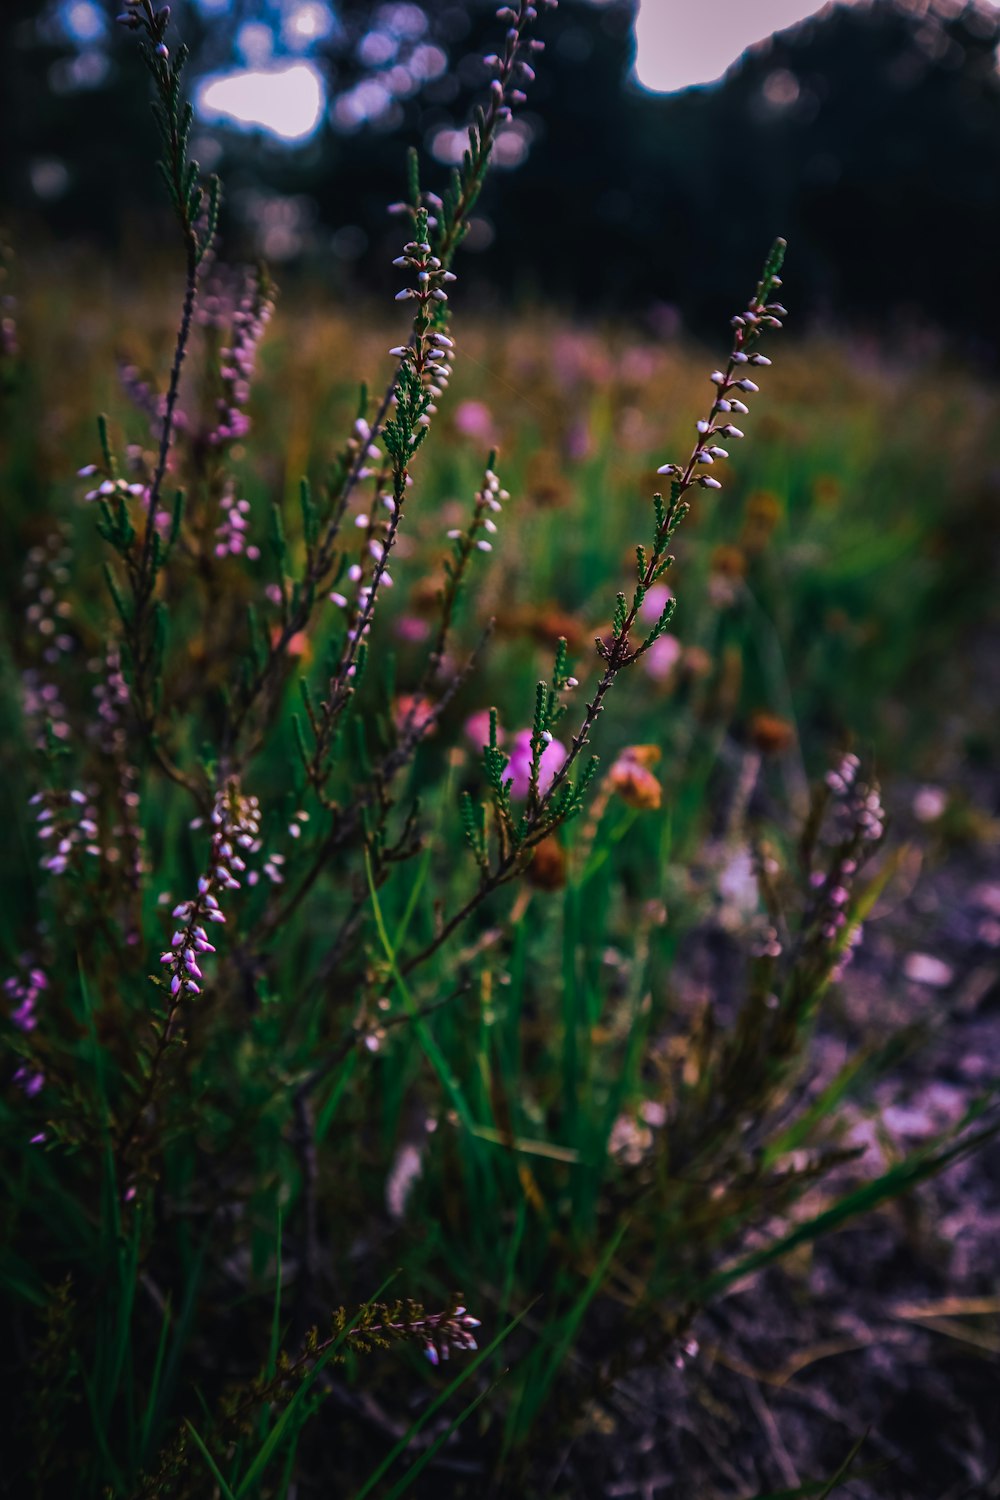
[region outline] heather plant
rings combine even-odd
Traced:
[[[712,504],[786,311],[779,299],[784,242],[777,240],[731,334],[686,455],[664,464],[633,570],[590,654],[557,637],[518,728],[477,692],[494,643],[473,605],[518,498],[504,487],[502,455],[484,450],[463,523],[446,527],[421,660],[399,657],[381,624],[411,560],[410,517],[437,504],[424,476],[463,339],[451,301],[462,242],[499,133],[532,84],[542,3],[502,6],[486,101],[475,114],[463,163],[439,195],[424,189],[415,155],[398,205],[401,330],[381,397],[362,386],[346,427],[292,496],[262,504],[252,468],[254,372],[277,295],[265,268],[229,269],[218,260],[219,183],[204,183],[188,152],[192,116],[168,9],[128,0],[123,17],[148,68],[184,282],[167,379],[123,362],[122,411],[100,419],[96,452],[80,471],[82,512],[103,545],[103,593],[80,573],[81,521],[48,530],[26,552],[19,665],[21,740],[32,755],[33,890],[23,927],[7,933],[4,1276],[21,1371],[13,1494],[290,1496],[331,1482],[314,1412],[338,1410],[340,1493],[403,1492],[470,1419],[499,1485],[523,1494],[554,1430],[566,1436],[627,1370],[692,1355],[698,1311],[740,1277],[940,1169],[991,1131],[976,1119],[816,1213],[798,1209],[808,1189],[845,1164],[835,1106],[860,1080],[853,1062],[816,1098],[799,1089],[812,1023],[890,872],[878,782],[844,747],[801,815],[765,827],[749,816],[750,780],[783,725],[761,722],[727,821],[744,839],[750,897],[745,985],[737,1005],[672,1015],[664,984],[686,898],[659,878],[672,825],[642,823],[676,797],[678,850],[687,858],[680,795],[658,744],[624,744],[598,759],[603,721],[650,663],[676,651],[671,545],[692,510]],[[402,1412],[447,1363],[451,1376],[373,1461],[357,1394],[372,1382]],[[608,936],[631,945],[608,973]],[[750,1241],[780,1214],[787,1232]]]

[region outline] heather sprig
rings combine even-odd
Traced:
[[[152,77],[156,95],[153,110],[164,154],[158,164],[183,233],[197,264],[201,263],[213,243],[217,225],[221,186],[217,178],[211,178],[207,193],[199,180],[197,163],[188,158],[188,145],[194,115],[192,106],[182,98],[181,80],[188,53],[183,44],[171,52],[165,41],[172,13],[168,4],[156,10],[150,0],[125,0],[126,9],[118,17],[119,23],[140,35],[140,52]],[[201,223],[202,208],[207,209],[207,219]]]
[[[202,975],[199,961],[202,954],[216,951],[207,936],[205,923],[223,923],[227,920],[221,905],[227,891],[240,889],[248,855],[260,851],[260,809],[256,798],[243,794],[235,778],[230,778],[216,796],[209,820],[212,828],[211,849],[207,868],[199,878],[197,894],[174,908],[172,914],[179,924],[172,935],[170,948],[161,955],[161,964],[167,966],[165,981],[173,998],[182,993],[200,995]]]
[[[432,687],[443,663],[457,607],[477,553],[490,554],[494,545],[491,539],[497,535],[498,525],[494,517],[499,516],[510,495],[502,486],[495,472],[496,456],[495,451],[490,456],[481,487],[476,493],[471,516],[466,528],[452,528],[447,535],[452,544],[451,555],[443,561],[445,583],[441,591],[438,627],[422,678],[420,691],[426,692]]]
[[[131,599],[125,601],[112,574],[108,579],[124,628],[126,667],[140,725],[162,768],[174,779],[184,780],[163,748],[156,733],[156,686],[162,670],[166,622],[163,602],[153,603],[157,578],[167,558],[159,527],[160,500],[173,441],[182,367],[187,354],[194,315],[200,269],[213,244],[218,220],[221,187],[214,177],[206,190],[199,180],[198,164],[187,154],[194,109],[182,96],[182,75],[187,55],[183,45],[172,56],[165,40],[170,20],[170,6],[155,10],[149,0],[128,0],[119,22],[140,35],[140,50],[154,84],[153,110],[163,151],[159,164],[178,222],[186,258],[185,291],[166,394],[162,404],[162,417],[156,461],[144,497],[146,514],[140,538],[131,524],[126,498],[119,495],[114,513],[107,501],[102,532],[124,563]],[[102,429],[106,484],[116,485],[115,466],[106,434]],[[180,497],[175,501],[172,537],[180,527]],[[187,780],[190,791],[200,797],[197,785]]]
[[[37,1006],[39,999],[49,987],[47,975],[31,952],[19,955],[16,972],[3,980],[2,989],[11,1007],[8,1018],[17,1029],[23,1032],[33,1031],[38,1026]]]
[[[283,574],[277,588],[281,611],[280,628],[245,686],[232,729],[233,738],[243,735],[262,706],[264,720],[273,712],[286,668],[288,647],[310,623],[316,603],[344,569],[337,543],[358,484],[375,477],[373,508],[384,502],[391,518],[370,541],[382,550],[367,581],[362,562],[350,563],[346,581],[367,590],[347,628],[340,656],[317,715],[307,708],[314,745],[304,754],[308,777],[321,797],[326,774],[323,769],[339,719],[352,697],[365,661],[365,645],[379,593],[388,575],[388,556],[399,528],[403,501],[412,481],[408,466],[424,439],[452,371],[455,345],[447,333],[448,285],[456,279],[451,267],[488,169],[498,128],[525,97],[523,86],[535,75],[527,59],[545,45],[530,33],[542,10],[556,9],[557,0],[541,0],[533,5],[520,0],[518,7],[501,6],[496,16],[506,27],[502,51],[484,60],[494,76],[487,106],[476,111],[461,169],[456,169],[443,198],[421,189],[416,153],[409,153],[409,199],[390,206],[390,211],[410,218],[412,233],[394,264],[413,273],[415,284],[401,288],[396,300],[417,303],[409,341],[391,348],[398,365],[373,416],[365,387],[352,434],[332,469],[323,505],[315,506],[310,492],[303,516],[307,556],[301,578],[288,589]],[[282,540],[276,549],[282,570],[287,551]],[[381,467],[380,440],[385,448],[389,468]],[[348,597],[342,589],[334,588],[333,603]]]
[[[786,246],[779,238],[772,248],[746,312],[733,318],[734,337],[726,370],[712,373],[716,394],[706,417],[698,419],[696,440],[685,465],[664,464],[659,471],[673,477],[668,501],[656,493],[653,504],[655,523],[651,546],[636,549],[637,580],[630,599],[620,591],[614,606],[610,639],[597,638],[596,649],[605,667],[565,756],[543,791],[540,786],[541,760],[553,739],[553,727],[566,709],[561,695],[578,683],[568,670],[565,642],[560,643],[550,684],[538,683],[530,740],[527,810],[517,824],[513,819],[508,759],[497,745],[495,714],[491,719],[490,743],[483,751],[484,774],[490,790],[498,850],[495,864],[487,861],[484,817],[471,800],[462,799],[461,818],[464,835],[480,870],[480,887],[443,925],[434,939],[407,963],[405,973],[423,963],[458,929],[489,895],[521,873],[537,847],[581,812],[599,763],[593,755],[574,780],[570,774],[588,745],[608,694],[621,672],[639,660],[665,631],[677,605],[671,594],[651,630],[635,645],[631,637],[649,588],[666,574],[674,559],[668,548],[692,501],[686,498],[693,487],[721,490],[721,483],[702,469],[729,455],[713,441],[717,436],[740,437],[744,434],[726,419],[733,410],[745,415],[749,408],[732,392],[754,393],[758,386],[740,372],[743,366],[771,363],[755,348],[765,329],[781,328],[782,305],[770,301],[781,284],[779,275]]]

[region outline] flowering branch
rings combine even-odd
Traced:
[[[541,51],[545,43],[528,35],[541,11],[555,9],[559,0],[520,0],[516,8],[505,4],[495,14],[507,26],[501,51],[483,60],[494,75],[487,106],[478,108],[469,130],[469,147],[460,170],[456,170],[444,198],[420,190],[415,155],[410,158],[410,201],[393,204],[390,210],[411,217],[414,232],[394,264],[414,270],[417,285],[400,290],[397,301],[418,301],[410,341],[391,350],[398,363],[370,425],[363,417],[365,436],[344,464],[324,522],[308,521],[306,566],[290,610],[283,604],[282,627],[248,686],[232,729],[232,750],[259,698],[266,698],[266,714],[273,711],[289,644],[308,624],[316,602],[336,567],[336,542],[353,494],[369,467],[370,443],[397,437],[401,445],[389,501],[392,517],[381,564],[377,563],[360,611],[362,618],[352,623],[318,724],[313,726],[317,746],[309,761],[311,779],[319,786],[332,728],[352,694],[361,652],[398,525],[402,495],[395,492],[403,455],[411,458],[422,440],[450,374],[453,343],[446,333],[448,296],[443,287],[456,279],[450,265],[468,227],[470,214],[484,183],[498,128],[525,99],[524,87],[535,78],[527,57]]]
[[[177,217],[185,247],[186,267],[185,292],[165,400],[156,462],[146,497],[146,518],[139,548],[123,502],[103,533],[124,560],[132,594],[132,609],[127,613],[115,596],[125,626],[130,658],[131,689],[146,737],[153,740],[155,711],[151,698],[152,684],[162,659],[163,627],[155,612],[150,610],[158,574],[165,558],[157,526],[160,500],[175,424],[181,372],[188,348],[196,300],[199,268],[213,241],[218,219],[220,188],[218,178],[212,178],[207,193],[198,180],[198,164],[188,159],[188,141],[193,118],[192,105],[181,100],[181,75],[188,54],[182,45],[172,59],[164,38],[171,18],[169,5],[155,11],[150,0],[125,0],[126,9],[117,19],[130,30],[141,33],[140,51],[153,79],[156,97],[153,106],[164,154],[159,163]]]
[[[259,849],[260,810],[256,797],[242,795],[236,778],[231,778],[217,794],[210,818],[213,831],[207,871],[198,879],[197,896],[174,907],[172,915],[179,924],[172,935],[170,948],[160,956],[166,974],[156,982],[166,987],[169,997],[166,1015],[156,1026],[156,1046],[142,1068],[145,1080],[139,1101],[119,1137],[118,1150],[119,1161],[125,1164],[144,1117],[155,1096],[164,1059],[174,1038],[183,1000],[200,993],[203,976],[199,961],[203,954],[217,951],[207,937],[207,924],[226,923],[219,898],[222,893],[239,888],[246,863],[243,854]]]
[[[670,499],[665,503],[660,493],[654,496],[655,529],[649,554],[642,545],[636,548],[637,581],[630,605],[622,592],[617,597],[610,643],[598,638],[595,646],[606,666],[566,756],[544,793],[539,792],[540,759],[551,740],[562,688],[576,686],[576,679],[565,676],[564,658],[557,659],[552,685],[539,684],[532,734],[528,811],[516,828],[510,810],[510,778],[506,776],[507,760],[497,747],[495,713],[492,717],[490,743],[484,750],[484,770],[491,789],[499,847],[497,863],[490,869],[484,822],[471,804],[463,807],[463,827],[481,872],[480,887],[426,945],[401,967],[404,976],[430,958],[487,897],[526,868],[535,847],[582,808],[582,795],[597,768],[593,757],[575,784],[569,776],[587,745],[608,694],[622,670],[632,665],[668,627],[676,602],[670,597],[652,630],[635,646],[630,637],[647,591],[673,564],[668,545],[691,506],[685,496],[694,487],[719,490],[722,483],[704,470],[729,453],[714,442],[717,437],[742,438],[743,432],[728,420],[733,411],[744,416],[749,410],[741,396],[758,392],[757,384],[743,373],[743,366],[771,364],[755,347],[765,329],[781,328],[785,309],[771,298],[781,285],[780,274],[786,244],[778,238],[772,248],[746,312],[731,319],[734,335],[726,370],[713,372],[711,379],[717,392],[707,416],[697,422],[697,437],[685,466],[666,463],[658,472],[672,476]]]

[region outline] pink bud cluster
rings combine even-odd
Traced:
[[[143,378],[138,367],[131,363],[121,362],[118,367],[119,379],[124,393],[138,411],[146,417],[152,436],[159,441],[166,410],[167,399],[165,393],[158,393],[149,381]],[[190,425],[190,417],[179,406],[175,406],[172,427],[175,431],[186,431]]]
[[[44,790],[33,795],[28,804],[39,808],[36,818],[39,839],[43,843],[45,851],[40,862],[41,868],[55,875],[63,875],[72,865],[79,869],[83,854],[100,858],[102,851],[98,841],[99,831],[95,789],[74,788],[67,791]]]
[[[357,560],[347,568],[345,578],[350,590],[335,589],[329,594],[330,601],[347,612],[346,646],[349,651],[370,634],[375,595],[379,586],[392,587],[394,582],[387,565],[388,550],[395,532],[396,503],[391,494],[382,492],[387,475],[381,463],[382,453],[376,444],[368,422],[360,416],[355,422],[346,455],[348,466],[354,465],[363,454],[364,463],[357,471],[358,480],[375,479],[372,513],[360,512],[354,518],[355,527],[364,533],[362,547]],[[388,513],[386,517],[380,516],[375,508],[380,498]],[[356,665],[352,662],[347,671],[348,676],[356,676]]]
[[[109,473],[103,466],[88,463],[77,471],[79,478],[91,478],[99,476],[99,482],[90,490],[85,493],[84,499],[88,501],[103,501],[110,505],[137,499],[141,501],[143,509],[148,512],[150,504],[150,485],[143,479],[128,479],[116,474]],[[156,526],[161,535],[166,535],[170,529],[172,518],[168,511],[158,508],[155,520]],[[142,451],[132,444],[129,454],[133,471],[139,471],[142,466]]]
[[[369,423],[362,417],[358,417],[354,424],[351,435],[346,445],[345,459],[347,468],[353,471],[360,455],[364,461],[357,472],[358,481],[379,477],[382,454],[374,441]]]
[[[12,360],[20,353],[19,348],[15,315],[16,305],[16,298],[10,293],[0,296],[0,360]]]
[[[16,1028],[24,1032],[34,1031],[38,1023],[36,1008],[39,997],[48,987],[47,976],[34,960],[32,954],[26,953],[19,956],[17,972],[3,981],[3,991],[12,1007],[8,1018]]]
[[[25,628],[22,643],[26,655],[42,665],[28,665],[22,673],[22,708],[35,747],[44,748],[48,730],[59,741],[69,738],[69,726],[59,687],[44,669],[55,666],[75,648],[75,639],[69,628],[70,605],[58,596],[69,577],[70,549],[62,532],[54,531],[43,543],[33,546],[28,553],[22,581],[28,601],[24,612]]]
[[[45,681],[38,669],[28,668],[22,674],[21,682],[23,715],[36,748],[42,749],[46,747],[48,731],[58,742],[69,739],[70,731],[66,708],[62,700],[59,687],[55,682]]]
[[[442,1361],[448,1361],[453,1350],[463,1352],[474,1351],[479,1348],[473,1331],[481,1326],[481,1321],[469,1315],[466,1308],[460,1305],[450,1313],[424,1319],[411,1325],[423,1342],[425,1356],[432,1365],[436,1366]]]
[[[696,422],[696,445],[686,466],[668,463],[661,466],[657,472],[677,480],[683,490],[695,484],[708,489],[721,490],[721,481],[703,470],[729,457],[729,450],[719,445],[716,439],[741,439],[745,433],[729,419],[734,414],[742,417],[749,414],[749,407],[743,399],[744,395],[758,393],[759,387],[746,372],[748,367],[767,367],[772,361],[753,348],[764,329],[780,329],[787,310],[780,304],[754,300],[746,311],[730,320],[735,333],[726,370],[715,370],[709,378],[718,391],[707,417]],[[780,277],[772,277],[770,288],[781,287]]]
[[[242,438],[250,431],[250,420],[245,409],[249,400],[258,346],[273,312],[273,299],[256,270],[246,270],[242,287],[230,316],[231,331],[229,345],[220,349],[220,374],[224,393],[216,401],[216,422],[207,435],[207,442],[214,447]],[[226,298],[217,292],[207,299],[207,320],[221,321]]]
[[[240,793],[238,782],[233,777],[217,795],[210,817],[212,828],[211,850],[207,872],[199,878],[197,896],[176,906],[171,914],[179,924],[172,935],[170,948],[162,954],[160,962],[167,968],[166,977],[172,997],[182,993],[200,994],[203,975],[199,963],[202,954],[217,951],[207,938],[207,923],[225,923],[219,900],[220,893],[241,888],[240,876],[246,869],[245,855],[260,850],[260,813],[257,798]]]
[[[420,204],[429,211],[427,221],[428,227],[432,229],[439,226],[439,216],[443,210],[443,201],[440,196],[430,191],[422,190],[420,196]],[[417,210],[410,202],[399,201],[389,204],[387,211],[392,216],[410,217],[415,220],[417,215]]]
[[[415,287],[405,287],[396,294],[396,301],[415,300],[418,304],[413,333],[408,344],[393,347],[389,352],[404,363],[410,363],[419,375],[431,401],[419,422],[426,426],[437,409],[434,403],[443,394],[452,373],[453,342],[443,331],[431,329],[430,324],[436,304],[446,304],[449,298],[444,286],[456,280],[455,273],[445,268],[427,240],[411,240],[405,245],[403,254],[394,260],[394,266],[413,270],[417,283]]]
[[[834,942],[847,926],[851,894],[858,870],[866,857],[884,835],[884,814],[877,785],[859,782],[860,763],[857,756],[847,753],[836,768],[827,774],[826,783],[833,795],[833,835],[836,845],[829,868],[812,871],[809,881],[816,893],[812,922],[825,941]],[[849,933],[833,977],[839,977],[861,939],[861,930],[858,926]]]
[[[246,535],[251,504],[245,499],[237,499],[230,485],[220,500],[221,520],[215,531],[216,540],[214,550],[217,557],[244,556],[254,562],[260,558],[260,549],[254,543],[248,543]]]
[[[497,534],[497,524],[490,513],[499,514],[502,510],[503,502],[510,499],[509,492],[501,487],[498,477],[492,470],[486,469],[483,484],[476,495],[473,521],[467,532],[454,528],[447,532],[448,539],[464,544],[462,550],[473,545],[478,550],[489,553],[492,549],[492,542],[477,534],[483,530],[490,536]]]
[[[45,1078],[43,1073],[27,1064],[20,1064],[13,1074],[13,1082],[19,1086],[27,1098],[35,1098],[44,1086]]]
[[[128,755],[129,742],[128,725],[132,698],[122,671],[118,647],[108,647],[104,661],[91,662],[91,668],[101,674],[94,688],[97,711],[96,737],[103,753],[111,760],[116,772],[115,798],[117,805],[117,815],[104,851],[105,858],[112,864],[120,864],[129,890],[136,894],[141,891],[142,877],[146,869],[143,850],[143,836],[140,815],[139,771]],[[137,944],[140,935],[133,915],[128,924],[128,942]]]
[[[0,359],[13,359],[19,351],[16,322],[13,314],[16,303],[15,299],[9,294],[0,298]]]
[[[513,107],[523,104],[526,99],[525,87],[535,80],[535,72],[527,58],[544,50],[544,42],[526,37],[525,33],[541,12],[557,9],[558,0],[536,0],[532,3],[522,0],[517,6],[505,4],[496,11],[496,18],[507,27],[503,46],[499,52],[485,57],[484,64],[494,76],[491,86],[491,105],[496,111],[497,119],[509,119]]]
[[[0,240],[0,362],[13,360],[19,352],[16,319],[17,300],[11,292],[2,290],[9,277],[9,266],[13,258],[13,252],[10,246]]]
[[[865,785],[857,781],[860,764],[857,756],[850,754],[844,756],[839,766],[827,774],[826,783],[837,799],[840,824],[847,836],[852,836],[863,842],[871,844],[878,842],[883,837],[885,816],[877,784]]]

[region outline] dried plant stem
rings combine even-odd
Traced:
[[[165,1017],[159,1030],[155,1049],[148,1063],[148,1070],[141,1094],[132,1114],[121,1132],[116,1148],[116,1154],[120,1172],[124,1173],[127,1167],[129,1153],[136,1140],[143,1117],[153,1102],[159,1082],[163,1062],[174,1035],[183,995],[179,994],[170,998]]]

